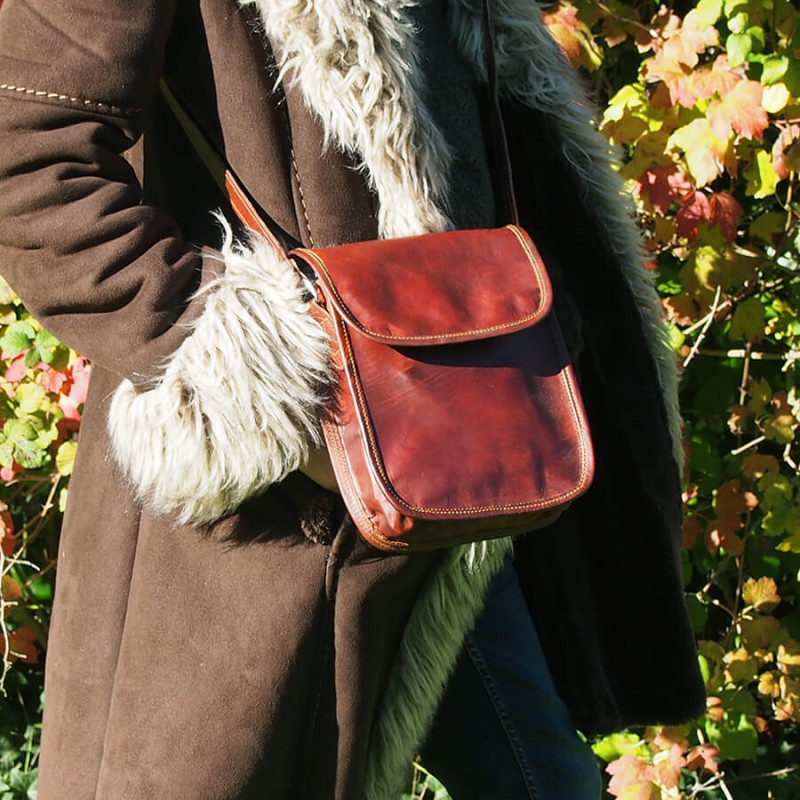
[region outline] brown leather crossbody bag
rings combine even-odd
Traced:
[[[552,303],[551,282],[534,242],[517,224],[497,229],[456,231],[401,239],[369,241],[322,249],[294,248],[287,253],[301,274],[314,285],[310,308],[329,336],[337,382],[331,404],[321,416],[322,429],[342,497],[359,531],[376,548],[391,551],[423,550],[524,532],[546,524],[589,487],[593,473],[593,454],[584,409]],[[224,186],[239,219],[286,254],[273,233],[273,226],[260,215],[231,170],[213,150],[171,91],[162,84],[167,101],[203,160]],[[505,201],[512,219],[516,215],[507,150],[498,103],[493,62],[489,59],[495,146],[505,180]]]

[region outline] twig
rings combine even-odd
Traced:
[[[750,358],[753,360],[764,360],[792,362],[800,359],[800,351],[793,350],[783,354],[757,351],[752,351],[748,352],[746,348],[737,348],[729,350],[709,349],[705,349],[698,351],[698,355],[723,358]]]
[[[721,773],[719,780],[719,787],[725,796],[727,800],[734,800],[734,799],[723,778]]]
[[[747,450],[758,445],[766,439],[766,435],[762,435],[746,444],[731,451],[730,452],[731,455],[738,455]]]
[[[800,770],[800,766],[791,766],[782,769],[756,775],[739,776],[735,777],[730,781],[733,784],[748,781],[757,780],[765,778],[777,777],[795,772]]]
[[[713,302],[705,323],[690,351],[683,363],[683,367],[686,368],[696,355],[703,340],[716,314],[718,308],[721,291],[721,285],[717,285]]]

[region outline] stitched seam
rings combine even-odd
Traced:
[[[299,248],[297,252],[311,258],[326,276],[331,289],[339,304],[346,314],[349,322],[366,334],[385,340],[401,342],[455,339],[512,329],[537,319],[545,306],[549,295],[545,292],[540,293],[538,306],[534,312],[511,322],[498,324],[493,326],[466,331],[443,334],[398,336],[376,332],[368,328],[360,322],[339,293],[324,261],[318,253],[304,248]],[[511,231],[517,239],[523,250],[538,280],[539,286],[543,284],[542,274],[538,263],[534,255],[521,235],[514,226],[509,225],[505,228]]]
[[[542,800],[539,792],[535,785],[535,780],[510,716],[505,704],[500,695],[487,664],[478,647],[471,636],[467,636],[465,643],[465,648],[469,657],[490,700],[513,753],[518,766],[530,800]]]
[[[305,221],[310,243],[314,247],[314,241],[310,226],[310,223],[306,205],[302,186],[296,161],[294,149],[290,148],[291,159],[294,173],[297,184],[298,191],[301,207]]]
[[[11,92],[49,99],[54,99],[68,102],[72,104],[84,107],[95,107],[99,109],[127,115],[141,113],[142,109],[136,108],[124,108],[98,101],[63,94],[2,83],[0,89]]]
[[[452,509],[431,508],[416,506],[407,502],[396,492],[385,471],[378,449],[362,386],[360,381],[347,327],[340,317],[334,315],[339,330],[345,346],[346,358],[356,391],[357,398],[368,439],[373,462],[379,473],[384,488],[404,509],[443,516],[452,516],[467,513],[475,513],[499,511],[532,511],[546,507],[550,507],[580,494],[586,484],[589,462],[586,441],[580,425],[573,388],[564,370],[560,376],[568,391],[573,419],[581,434],[579,438],[581,450],[581,471],[578,483],[571,490],[542,501],[475,507],[463,507]]]

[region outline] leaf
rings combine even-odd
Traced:
[[[682,748],[675,744],[669,750],[665,750],[656,754],[653,759],[653,770],[657,782],[670,791],[678,788],[682,768],[686,765],[686,761],[682,755]]]
[[[791,100],[791,95],[788,89],[784,83],[777,83],[767,87],[763,90],[762,102],[762,106],[767,113],[777,114],[783,110]]]
[[[690,242],[696,242],[700,223],[709,220],[711,212],[708,196],[703,191],[693,191],[684,198],[676,215],[678,236],[686,239]],[[712,288],[708,281],[701,279],[700,283],[708,288]],[[717,263],[717,254],[715,250],[715,263]]]
[[[737,232],[738,218],[743,214],[743,210],[739,203],[730,194],[722,192],[712,193],[709,199],[709,222],[711,226],[719,226],[726,241],[731,242],[735,240]]]
[[[746,33],[734,33],[728,36],[725,45],[730,64],[735,67],[745,63],[753,48],[753,41],[750,35]]]
[[[781,55],[770,55],[765,58],[762,65],[762,73],[760,79],[761,85],[768,86],[777,83],[784,77],[788,69],[790,63],[788,57]]]
[[[782,630],[780,622],[772,616],[759,616],[752,619],[744,617],[741,621],[741,632],[742,642],[744,646],[750,649],[756,650],[768,648],[772,645],[777,634]]]
[[[77,442],[73,440],[68,440],[61,443],[56,454],[56,465],[58,472],[62,475],[67,476],[71,474],[73,469],[77,448]]]
[[[773,455],[751,454],[744,459],[742,466],[742,471],[745,476],[751,479],[760,478],[767,474],[778,474],[780,468],[777,460]]]
[[[759,342],[764,337],[765,327],[765,308],[757,297],[752,297],[740,302],[736,307],[731,322],[729,333],[730,338],[734,340],[743,338],[751,342]]]
[[[593,753],[608,763],[614,761],[625,755],[633,756],[638,755],[645,755],[647,750],[640,736],[634,733],[624,732],[616,732],[608,735],[596,741],[592,746]]]
[[[773,145],[772,151],[773,167],[775,172],[781,180],[788,178],[791,171],[800,171],[800,125],[789,125],[783,129]]]
[[[754,159],[743,172],[748,181],[746,189],[746,194],[761,200],[774,194],[780,179],[774,169],[771,154],[763,150],[758,150]]]
[[[748,386],[748,394],[750,398],[747,404],[747,408],[754,414],[758,414],[762,413],[767,404],[772,400],[772,391],[768,382],[764,379],[751,379]]]
[[[762,105],[763,88],[758,82],[750,80],[742,80],[721,100],[712,101],[707,110],[708,122],[713,133],[719,140],[726,140],[733,130],[744,138],[761,138],[770,121]]]
[[[744,526],[740,520],[729,518],[712,520],[708,523],[705,541],[708,552],[715,556],[721,547],[727,553],[737,556],[743,554],[744,548],[743,542],[736,532]]]
[[[716,24],[722,13],[722,0],[699,0],[695,9],[695,22],[701,28],[707,28]]]
[[[719,750],[712,745],[704,743],[691,749],[686,756],[686,768],[693,771],[704,771],[714,773],[719,772],[719,763],[715,760],[719,755]]]
[[[652,767],[646,762],[632,755],[626,755],[606,765],[606,772],[612,776],[608,786],[608,793],[624,800],[659,800],[661,793],[657,786],[653,783],[655,777]]]
[[[755,760],[757,754],[758,740],[758,735],[754,726],[747,718],[745,714],[729,709],[724,712],[722,720],[718,723],[711,720],[706,721],[706,731],[709,742],[718,748],[721,760]]]
[[[25,383],[17,388],[14,396],[14,400],[17,405],[17,413],[21,416],[26,416],[40,410],[45,410],[49,408],[49,402],[45,390],[37,384],[31,383]]]
[[[690,175],[694,178],[696,186],[700,188],[715,180],[724,170],[730,144],[730,137],[719,138],[712,130],[709,120],[701,117],[674,131],[668,140],[668,147],[683,153]]]
[[[777,607],[781,599],[777,591],[777,586],[774,580],[768,577],[762,577],[757,580],[750,578],[744,584],[742,590],[742,596],[746,604],[753,606],[759,613],[769,613]]]
[[[13,554],[15,547],[15,539],[14,534],[15,528],[13,519],[6,503],[0,501],[0,547],[4,556],[9,559]]]
[[[733,68],[725,55],[721,54],[716,58],[711,67],[701,67],[693,72],[691,80],[693,94],[696,100],[710,99],[716,94],[721,98],[726,96],[745,77],[741,68]]]
[[[667,214],[672,203],[677,202],[692,190],[692,184],[685,174],[677,164],[669,166],[655,166],[643,173],[636,183],[636,193],[647,195],[654,210],[660,214]]]
[[[9,633],[9,661],[21,660],[29,664],[37,664],[39,652],[35,644],[37,638],[36,634],[31,628],[22,626]]]
[[[13,603],[19,600],[23,597],[23,593],[22,588],[18,582],[10,575],[4,574],[0,580],[0,592],[5,603]]]
[[[786,674],[795,675],[800,674],[800,643],[793,640],[789,640],[779,645],[776,658],[779,669]]]
[[[35,330],[30,323],[21,320],[11,324],[0,339],[0,348],[11,357],[16,356],[28,350],[31,346],[36,334]]]
[[[719,44],[718,34],[715,27],[701,24],[703,17],[692,10],[684,18],[682,28],[669,38],[663,46],[663,52],[666,57],[674,59],[678,62],[692,68],[698,64],[698,55],[705,52],[708,47]]]

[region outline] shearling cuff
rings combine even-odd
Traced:
[[[332,378],[328,340],[320,325],[308,313],[308,305],[292,265],[261,238],[252,238],[246,246],[234,242],[228,225],[222,251],[225,270],[200,291],[208,294],[203,312],[193,324],[191,333],[168,359],[156,384],[140,392],[126,379],[113,394],[108,421],[114,455],[145,505],[154,513],[175,516],[180,523],[210,524],[301,466],[311,446],[322,443],[317,414]]]

